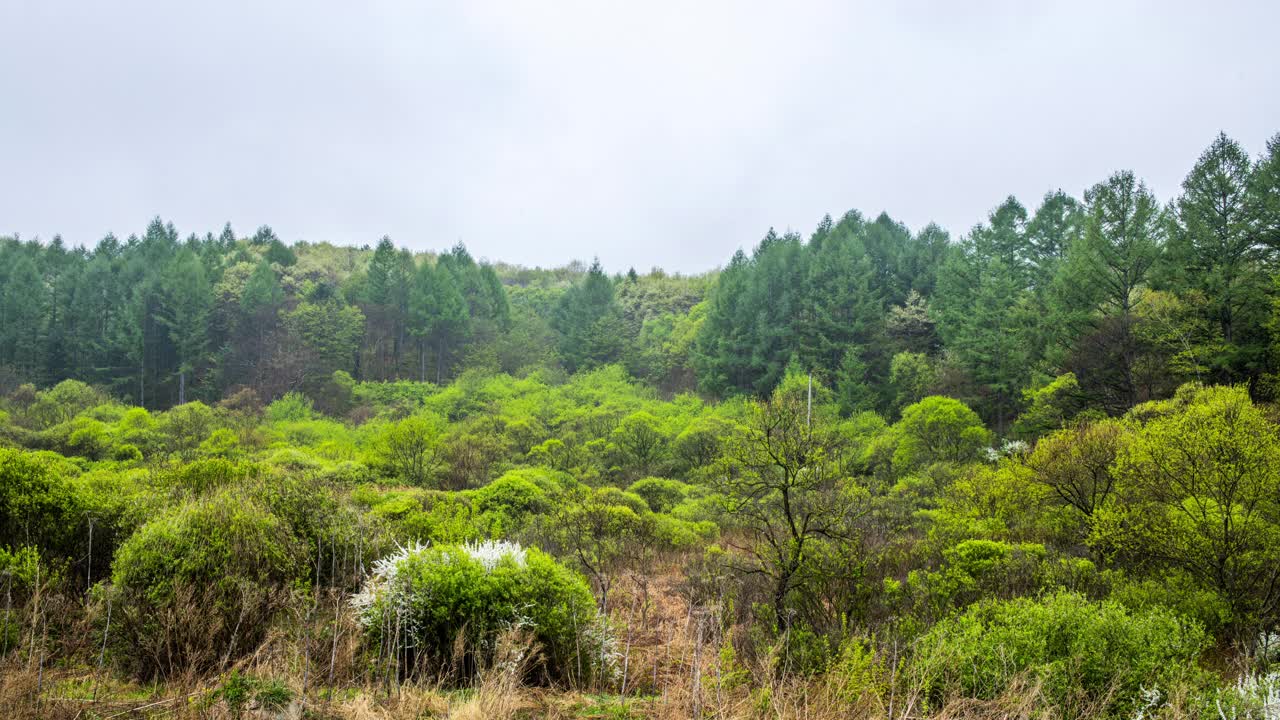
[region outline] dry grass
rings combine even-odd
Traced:
[[[71,642],[46,641],[44,613],[24,613],[23,618],[41,618],[38,633],[29,621],[22,631],[23,646],[0,662],[0,720],[132,720],[142,718],[174,720],[237,720],[220,691],[233,671],[261,682],[284,683],[294,700],[287,712],[261,710],[250,702],[242,718],[258,720],[304,717],[320,720],[418,720],[425,718],[464,720],[621,720],[625,718],[744,720],[923,720],[1043,720],[1101,716],[1107,699],[1094,699],[1095,707],[1052,708],[1036,682],[1018,681],[993,700],[954,697],[941,705],[926,706],[917,679],[890,672],[896,657],[875,656],[864,671],[837,670],[812,679],[789,673],[773,647],[743,658],[730,650],[748,645],[738,634],[743,632],[716,602],[690,601],[679,567],[671,564],[646,576],[621,579],[608,599],[623,656],[618,675],[610,684],[587,688],[529,688],[521,684],[538,661],[538,650],[528,635],[514,630],[501,638],[490,664],[480,669],[462,691],[445,689],[457,685],[399,684],[377,668],[340,593],[298,599],[257,634],[257,644],[214,671],[175,666],[157,685],[140,684],[112,670],[109,656],[102,673],[96,668],[102,633],[88,608],[47,596],[43,602],[62,628],[80,636]],[[1153,717],[1180,720],[1195,717],[1194,698],[1173,694]],[[208,667],[208,650],[191,655]]]

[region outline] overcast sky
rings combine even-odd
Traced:
[[[1235,137],[1255,157],[1280,127],[1280,61],[1275,44],[1280,2],[950,2],[759,2],[702,0],[466,2],[0,0],[0,232],[93,245],[107,231],[126,237],[158,213],[184,233],[216,231],[228,220],[241,236],[269,223],[283,239],[372,245],[383,233],[413,249],[440,249],[462,239],[477,257],[544,266],[599,256],[608,269],[704,270],[723,264],[736,248],[753,246],[770,226],[808,233],[825,213],[886,211],[915,230],[933,220],[959,236],[1011,192],[1032,207],[1046,191],[1060,187],[1076,195],[1117,168],[1132,168],[1166,201],[1219,129]]]

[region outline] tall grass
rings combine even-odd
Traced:
[[[108,629],[105,602],[84,596],[80,588],[47,588],[14,604],[11,615],[22,641],[0,658],[0,719],[21,720],[301,718],[364,720],[574,718],[713,718],[717,720],[831,720],[851,718],[963,720],[1065,718],[1064,709],[1053,706],[1036,677],[1016,676],[996,696],[978,700],[953,691],[942,698],[911,671],[911,648],[895,642],[848,643],[825,672],[806,674],[789,661],[784,640],[748,649],[751,634],[717,601],[691,603],[680,590],[682,578],[674,566],[661,573],[619,584],[610,603],[627,673],[592,686],[526,687],[541,650],[518,628],[505,633],[466,683],[443,677],[390,682],[374,648],[365,643],[343,590],[287,593],[253,647],[232,653],[221,647],[183,655],[189,664],[169,667],[161,679],[145,683],[126,673],[129,664],[112,636],[126,620],[116,606]],[[1159,702],[1142,709],[1141,720],[1205,717],[1238,720],[1265,715],[1230,700],[1220,712],[1192,687],[1159,688]],[[164,624],[198,623],[204,614],[198,596],[190,595]],[[1105,701],[1065,711],[1074,717],[1105,716]]]

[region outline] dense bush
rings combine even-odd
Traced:
[[[400,651],[414,657],[410,665],[462,681],[487,662],[499,635],[511,629],[530,632],[542,651],[542,662],[534,668],[535,679],[552,682],[589,681],[609,671],[614,651],[585,580],[540,551],[509,543],[491,541],[469,545],[413,546],[379,562],[373,575],[352,601],[370,638],[375,644],[401,642]]]
[[[223,657],[251,651],[266,630],[268,621],[292,583],[306,577],[305,551],[286,523],[233,489],[185,504],[144,524],[118,548],[111,578],[120,596],[122,637],[134,651],[121,656],[129,667],[143,676],[166,675],[191,669],[209,669]]]
[[[39,454],[0,448],[0,547],[26,545],[33,545],[47,552],[69,553],[80,527],[82,510],[80,501],[71,485],[58,471],[55,463]]]
[[[1043,699],[1066,717],[1098,715],[1129,716],[1136,707],[1144,688],[1166,690],[1196,674],[1197,660],[1209,641],[1202,627],[1159,607],[1133,612],[1114,601],[1092,602],[1077,594],[1062,593],[1039,600],[1027,598],[983,602],[935,626],[919,642],[914,669],[936,707],[952,694],[978,698],[995,698],[1019,681],[1042,682]]]
[[[898,423],[892,427],[899,442],[893,456],[893,465],[900,473],[934,462],[947,462],[960,463],[976,459],[982,449],[990,443],[991,436],[977,414],[960,401],[943,396],[931,396],[905,408]]]
[[[662,478],[651,477],[639,480],[629,486],[627,491],[643,498],[653,512],[668,512],[685,499],[689,491],[688,485],[675,480],[670,480]]]

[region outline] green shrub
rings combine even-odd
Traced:
[[[243,465],[219,458],[205,458],[179,467],[174,473],[174,480],[177,485],[196,495],[201,495],[220,488],[238,483],[251,474],[253,466]]]
[[[158,428],[163,437],[162,441],[167,451],[184,458],[191,456],[210,435],[217,429],[218,417],[214,410],[199,401],[195,401],[173,407],[161,415]]]
[[[35,453],[0,448],[0,547],[30,544],[49,552],[67,554],[71,553],[82,519],[81,503],[72,486],[48,459],[57,457],[49,453]]]
[[[6,587],[11,587],[15,589],[33,588],[36,582],[39,571],[40,559],[38,549],[32,546],[22,546],[14,549],[0,547],[0,575],[6,579]]]
[[[242,717],[245,710],[252,705],[263,711],[270,712],[278,712],[284,709],[294,697],[292,691],[280,681],[271,679],[262,679],[242,674],[238,669],[233,671],[227,680],[213,693],[212,700],[221,700],[226,703],[228,709],[235,718]]]
[[[653,512],[668,512],[688,495],[689,486],[679,481],[653,477],[649,477],[637,481],[628,487],[627,491],[643,498]]]
[[[324,481],[308,473],[276,473],[266,473],[263,482],[254,483],[248,494],[276,517],[284,521],[297,537],[307,543],[308,552],[313,552],[317,542],[322,542],[326,550],[348,518],[339,506],[336,495]]]
[[[976,459],[982,449],[991,442],[991,434],[986,430],[977,414],[959,400],[941,396],[930,396],[905,408],[899,421],[892,428],[898,443],[891,461],[896,472],[902,473],[936,462],[962,463]]]
[[[219,428],[210,434],[199,446],[198,451],[200,455],[208,457],[217,457],[229,459],[234,459],[242,454],[238,438],[235,432],[228,428]]]
[[[508,473],[489,484],[471,493],[473,507],[477,513],[486,516],[486,522],[491,525],[495,525],[495,531],[499,533],[520,528],[529,516],[546,512],[551,506],[546,492],[531,480],[524,477],[517,473]]]
[[[628,508],[638,515],[644,515],[652,512],[648,503],[639,495],[610,486],[605,486],[594,490],[594,501],[601,504]]]
[[[270,617],[279,607],[289,586],[307,575],[305,552],[287,524],[247,497],[228,489],[183,505],[144,524],[120,546],[115,555],[112,577],[116,589],[122,594],[120,631],[130,669],[147,678],[176,670],[208,670],[226,654],[251,652],[267,629]]]
[[[108,434],[107,425],[97,420],[86,417],[77,417],[68,423],[69,433],[63,450],[63,454],[80,456],[96,460],[106,456],[111,444]]]
[[[146,455],[160,446],[160,436],[156,428],[157,424],[148,411],[143,408],[134,407],[125,411],[115,426],[113,435],[115,442],[135,445]]]
[[[1160,607],[1134,613],[1115,601],[1092,602],[1077,594],[1061,593],[1038,600],[1029,598],[981,603],[936,625],[920,640],[913,667],[933,703],[941,704],[951,694],[987,699],[996,697],[1017,680],[1043,681],[1043,699],[1068,718],[1087,712],[1127,716],[1136,708],[1143,688],[1165,688],[1195,671],[1198,658],[1208,644],[1208,636],[1199,625]]]
[[[438,543],[456,543],[482,538],[483,534],[473,520],[474,510],[462,494],[418,489],[392,491],[383,493],[367,486],[353,490],[352,499],[369,507],[374,518],[384,521],[396,537]]]
[[[106,402],[108,398],[100,391],[82,382],[74,380],[64,380],[48,390],[37,393],[35,401],[26,409],[25,415],[28,420],[28,424],[37,429],[48,428],[70,420],[81,413]]]
[[[688,550],[702,547],[710,540],[715,538],[717,531],[715,523],[708,521],[692,522],[675,518],[664,514],[656,514],[654,518],[654,538],[663,549],[678,550]]]
[[[139,461],[143,459],[143,455],[140,449],[135,445],[126,443],[118,446],[112,451],[112,459],[119,462],[126,462]]]
[[[289,392],[265,408],[265,417],[268,422],[293,422],[311,420],[314,415],[313,404],[311,400],[301,393],[295,392]]]
[[[607,666],[615,652],[586,581],[538,550],[504,542],[489,541],[473,545],[412,546],[378,563],[376,572],[352,601],[370,638],[375,644],[392,639],[397,617],[406,634],[403,651],[414,657],[410,665],[441,674],[452,671],[455,677],[468,678],[473,670],[487,661],[500,634],[512,628],[528,631],[542,648],[542,663],[532,670],[536,680],[555,682],[573,680],[589,681],[610,670]],[[455,645],[461,636],[463,643],[462,667],[456,666]]]

